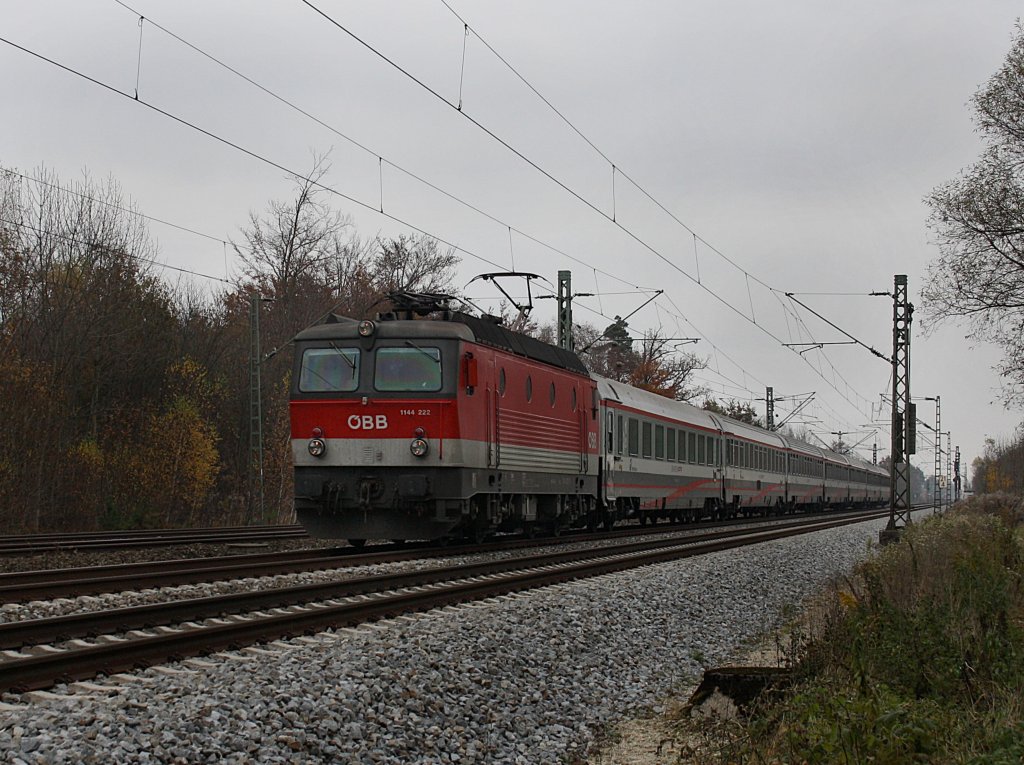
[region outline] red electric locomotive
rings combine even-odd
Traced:
[[[291,432],[295,470],[295,504],[298,520],[316,537],[347,538],[357,546],[368,539],[428,539],[459,535],[478,538],[494,530],[539,526],[549,530],[598,522],[598,417],[596,385],[576,355],[510,331],[489,320],[447,310],[444,296],[406,296],[395,312],[370,322],[334,317],[297,335],[291,402]],[[441,321],[416,318],[441,307]]]
[[[454,536],[479,538],[494,531],[609,526],[619,518],[692,520],[830,507],[867,506],[883,502],[889,477],[883,468],[590,374],[575,354],[505,329],[491,320],[448,310],[445,295],[395,295],[397,311],[367,322],[336,317],[297,335],[291,407],[291,431],[295,470],[295,505],[298,519],[313,535],[362,543],[367,539],[432,539]]]

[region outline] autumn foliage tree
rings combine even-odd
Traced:
[[[0,273],[0,311],[5,356],[21,368],[22,374],[5,376],[5,381],[20,380],[21,399],[2,398],[32,420],[33,434],[14,433],[0,461],[21,466],[12,472],[27,480],[7,484],[3,492],[14,500],[4,507],[8,527],[33,529],[50,526],[87,527],[97,525],[103,505],[103,475],[118,468],[109,464],[109,437],[119,445],[131,441],[139,434],[130,426],[161,389],[166,369],[173,355],[174,318],[170,308],[169,290],[146,268],[156,251],[144,227],[115,183],[96,184],[87,178],[75,186],[62,186],[54,175],[40,170],[32,179],[6,173],[0,187],[4,216]],[[28,443],[38,452],[34,455],[22,453]]]
[[[986,439],[984,450],[981,456],[975,458],[972,467],[972,488],[976,493],[995,492],[1007,492],[1020,495],[1024,493],[1024,428],[1019,428],[1015,437],[999,442],[991,438]]]
[[[576,340],[585,364],[593,371],[602,376],[679,401],[691,401],[705,394],[705,389],[693,384],[693,374],[707,367],[706,361],[693,354],[680,352],[673,342],[658,330],[647,331],[638,341],[629,334],[627,322],[616,316],[616,321],[599,335],[593,330],[583,330],[583,337]],[[581,338],[587,341],[580,345]]]
[[[296,179],[294,198],[252,214],[236,246],[243,265],[235,286],[214,296],[190,283],[169,284],[155,268],[159,254],[142,218],[114,181],[68,184],[43,169],[27,177],[11,171],[0,175],[0,532],[133,526],[205,526],[291,518],[291,473],[288,407],[291,337],[330,311],[362,318],[383,306],[386,291],[393,289],[450,291],[457,258],[429,238],[410,235],[359,241],[349,220],[330,207],[321,183],[328,166],[318,163],[309,177]],[[251,297],[259,298],[264,355],[261,359],[268,511],[264,519],[252,516],[249,494],[249,328]]]

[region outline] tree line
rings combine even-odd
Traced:
[[[972,482],[971,487],[975,493],[1006,492],[1020,495],[1024,493],[1024,426],[1021,426],[1012,438],[998,440],[991,438],[986,439],[983,453],[972,462]]]
[[[191,281],[168,282],[158,267],[159,251],[144,218],[114,180],[67,183],[45,169],[29,175],[0,170],[0,447],[0,529],[6,532],[137,527],[207,526],[292,521],[291,453],[288,414],[292,336],[332,312],[361,319],[387,309],[387,294],[396,290],[457,294],[453,281],[459,258],[426,235],[361,240],[350,220],[329,207],[318,185],[327,168],[319,161],[309,177],[297,180],[293,198],[252,213],[232,245],[241,265],[236,279],[211,293]],[[680,354],[657,332],[648,333],[635,345],[621,319],[604,332],[586,324],[576,329],[584,363],[599,373],[683,401],[707,394],[691,378],[706,363],[693,354]],[[250,319],[254,304],[260,315],[264,506],[254,501],[250,431]],[[539,327],[524,317],[507,317],[510,323],[552,341],[554,327]]]
[[[158,249],[139,212],[114,181],[83,180],[70,185],[43,169],[28,177],[8,170],[0,174],[0,527],[7,533],[36,530],[219,525],[291,520],[291,471],[287,404],[290,369],[289,341],[296,332],[332,311],[361,318],[372,313],[391,289],[442,291],[450,289],[458,258],[429,238],[414,236],[360,240],[349,220],[328,208],[317,189],[323,166],[297,184],[294,198],[252,214],[234,246],[242,264],[240,277],[212,295],[190,282],[168,283],[157,269]],[[263,348],[271,350],[261,362],[265,452],[266,518],[254,518],[249,486],[249,347],[250,303],[259,297]]]

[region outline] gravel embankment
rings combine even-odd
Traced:
[[[272,653],[220,655],[202,660],[210,666],[182,663],[172,675],[149,669],[130,681],[107,679],[120,690],[62,699],[6,696],[0,714],[0,757],[11,763],[205,762],[484,763],[566,763],[585,750],[602,726],[656,704],[674,687],[697,678],[703,663],[721,663],[744,641],[777,624],[785,607],[797,604],[866,555],[884,521],[873,522],[647,568],[360,629],[321,634],[315,645],[299,639],[264,647]]]

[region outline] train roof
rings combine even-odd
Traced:
[[[374,335],[379,338],[402,339],[452,338],[494,347],[533,360],[580,374],[589,376],[589,372],[576,354],[510,330],[494,322],[454,311],[447,319],[430,319],[416,320],[383,318],[375,322]],[[359,339],[358,328],[360,321],[332,313],[321,323],[305,329],[296,335],[296,341],[318,341]]]
[[[492,321],[460,312],[454,312],[450,321],[459,323],[469,328],[473,333],[476,342],[509,351],[515,354],[553,366],[589,376],[589,371],[575,353],[510,330]]]
[[[757,441],[783,450],[787,445],[782,435],[776,432],[769,431],[754,425],[719,414],[714,412],[714,417],[721,422],[723,431],[731,435]]]
[[[719,425],[710,412],[687,403],[674,400],[657,394],[608,379],[595,374],[590,375],[597,382],[600,395],[604,398],[616,401],[626,406],[661,417],[678,420],[711,430],[719,430]]]

